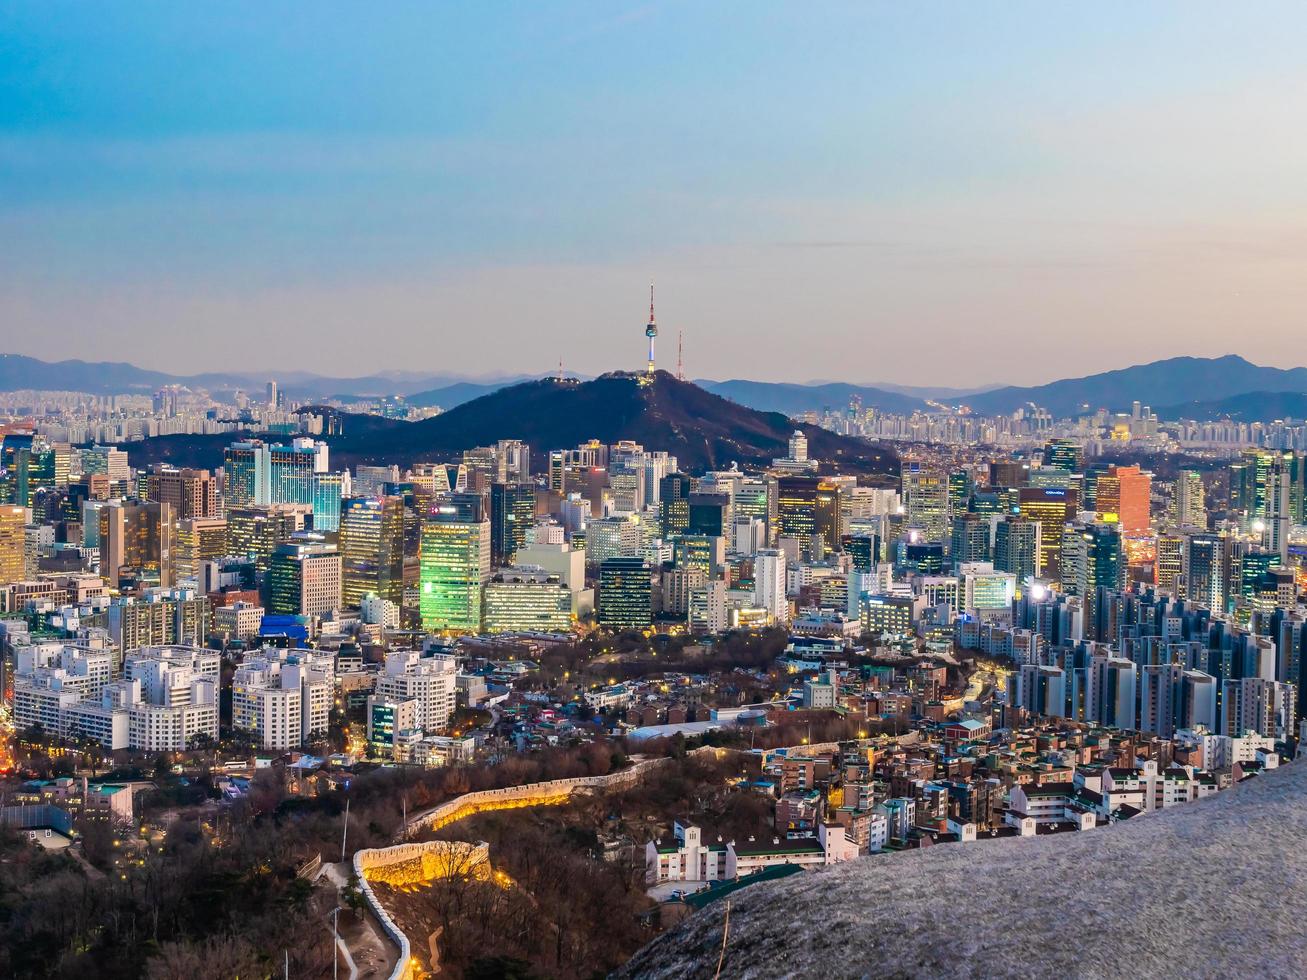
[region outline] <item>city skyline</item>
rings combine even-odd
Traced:
[[[1304,197],[1296,178],[1307,152],[1298,131],[1294,7],[1232,12],[1214,5],[1152,5],[1107,19],[1038,5],[917,11],[885,6],[706,9],[670,4],[516,9],[512,15],[393,6],[382,19],[338,8],[313,23],[238,5],[216,18],[147,3],[85,19],[18,4],[3,15],[10,49],[0,110],[1,343],[8,352],[42,355],[44,336],[60,335],[78,355],[182,373],[246,368],[251,350],[276,367],[343,376],[418,365],[437,373],[547,373],[558,363],[583,374],[639,369],[645,283],[657,279],[663,359],[683,330],[687,376],[967,385],[1036,383],[1179,354],[1224,355],[1252,332],[1259,363],[1295,362]],[[922,335],[967,358],[921,357]],[[506,340],[487,365],[485,338]],[[181,331],[187,345],[160,344]]]
[[[1298,312],[1307,302],[1301,4],[1139,3],[597,0],[494,4],[45,4],[0,2],[0,978],[501,978],[822,976],[1307,977],[1300,838],[1307,815],[1307,364]]]

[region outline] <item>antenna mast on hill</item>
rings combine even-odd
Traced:
[[[654,308],[654,284],[651,279],[650,288],[650,299],[649,320],[644,332],[648,340],[648,349],[647,372],[651,379],[655,371],[655,339],[658,333]]]
[[[678,329],[678,345],[677,368],[677,376],[678,380],[684,381],[683,360],[683,329]]]

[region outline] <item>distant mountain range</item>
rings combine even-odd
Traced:
[[[797,427],[806,432],[810,457],[836,465],[841,473],[897,474],[898,457],[886,448],[836,434],[812,425],[797,426],[783,414],[754,411],[661,371],[649,382],[636,375],[615,372],[587,382],[549,379],[524,382],[494,391],[426,420],[411,423],[370,416],[342,415],[343,435],[330,438],[333,458],[342,466],[389,462],[403,465],[417,461],[447,459],[470,448],[512,438],[525,440],[536,452],[575,446],[593,438],[609,444],[628,439],[674,454],[682,466],[695,471],[739,465],[762,465],[787,454],[789,437]],[[216,466],[232,434],[213,436],[163,436],[125,445],[135,466],[164,461],[177,465]]]
[[[1307,368],[1260,367],[1235,354],[1214,358],[1179,357],[1031,387],[1009,386],[978,390],[826,382],[807,384],[762,382],[743,379],[696,381],[697,386],[747,408],[795,417],[809,411],[843,410],[856,395],[865,407],[898,414],[930,410],[933,404],[965,405],[980,415],[1006,414],[1034,403],[1058,417],[1070,417],[1103,408],[1113,412],[1128,411],[1135,400],[1153,407],[1162,418],[1218,419],[1228,416],[1247,421],[1304,416],[1292,398],[1271,399],[1267,395],[1307,395]],[[221,395],[240,389],[259,397],[268,378],[274,376],[287,396],[295,400],[342,400],[400,395],[417,407],[437,406],[447,411],[527,379],[519,376],[474,379],[418,372],[387,372],[352,378],[328,378],[304,372],[269,372],[265,374],[214,373],[180,377],[123,363],[96,363],[73,360],[51,363],[20,355],[0,355],[0,392],[27,389],[63,389],[99,394],[147,393],[167,384],[180,384]]]
[[[1216,358],[1178,357],[1117,370],[1030,387],[1008,386],[951,397],[934,390],[927,396],[868,386],[830,383],[812,385],[780,384],[739,380],[701,383],[708,389],[749,407],[798,415],[806,411],[845,408],[855,394],[865,407],[901,414],[930,409],[926,396],[937,404],[964,405],[979,415],[1007,414],[1032,404],[1047,409],[1056,417],[1073,417],[1102,408],[1112,412],[1129,411],[1135,399],[1153,408],[1163,420],[1180,418],[1217,419],[1229,416],[1248,421],[1307,416],[1302,404],[1307,400],[1307,368],[1282,369],[1255,365],[1235,354]]]
[[[217,395],[239,389],[260,396],[269,378],[275,378],[285,395],[298,400],[308,398],[407,395],[458,385],[469,379],[458,375],[394,371],[349,378],[332,378],[301,371],[275,371],[264,373],[205,373],[194,375],[177,375],[140,368],[128,363],[69,360],[50,362],[22,355],[0,354],[0,391],[36,390],[69,390],[98,395],[121,394],[147,394],[168,384],[206,390]],[[513,375],[492,381],[483,379],[490,386],[500,386],[522,380],[523,375]]]
[[[1102,408],[1116,412],[1129,410],[1134,399],[1156,408],[1191,403],[1196,398],[1219,399],[1259,392],[1307,392],[1307,368],[1282,369],[1255,365],[1235,354],[1214,358],[1179,357],[1034,387],[1004,387],[958,400],[982,415],[1005,414],[1032,403],[1050,411],[1056,417],[1076,416]]]

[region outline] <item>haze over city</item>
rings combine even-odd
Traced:
[[[413,368],[451,373],[546,372],[559,360],[584,374],[639,366],[625,338],[642,322],[644,284],[657,278],[665,332],[684,331],[688,372],[697,377],[950,384],[1037,383],[1176,354],[1240,353],[1287,366],[1299,360],[1307,155],[1299,61],[1304,12],[1299,4],[1162,3],[1104,8],[1065,4],[704,4],[651,2],[449,7],[226,4],[216,11],[156,2],[86,9],[10,3],[0,15],[0,342],[7,351],[41,355],[45,336],[59,336],[83,359],[120,359],[178,373],[243,367],[251,349],[269,366],[334,374]]]

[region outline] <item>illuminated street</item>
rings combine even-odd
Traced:
[[[16,735],[11,710],[7,704],[0,702],[0,772],[6,772],[13,768],[15,760],[15,739]]]

